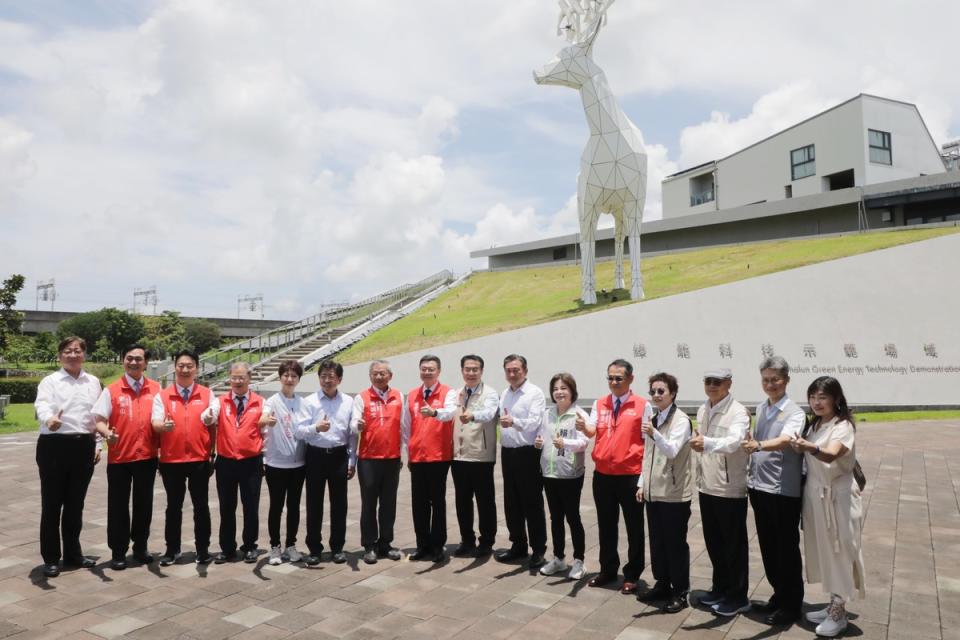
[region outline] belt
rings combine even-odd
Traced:
[[[83,434],[79,433],[58,434],[56,433],[48,433],[46,434],[40,434],[39,438],[52,438],[67,439],[75,441],[80,441],[86,439],[94,439],[94,434],[90,433]]]
[[[345,453],[347,449],[347,445],[343,445],[334,447],[323,447],[319,446],[309,445],[310,448],[316,450],[325,454]]]

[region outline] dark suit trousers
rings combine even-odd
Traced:
[[[495,498],[494,471],[495,462],[465,461],[452,461],[452,473],[455,489],[456,511],[462,543],[471,546],[476,544],[477,540],[474,530],[474,516],[473,505],[476,500],[479,529],[479,544],[492,547],[495,540],[497,529],[497,516]]]
[[[643,504],[636,501],[638,475],[611,475],[594,472],[592,487],[597,513],[600,571],[603,576],[617,576],[620,570],[620,559],[618,551],[619,529],[619,517],[622,510],[628,541],[628,558],[622,569],[625,581],[636,582],[643,570],[645,557],[644,540]]]
[[[236,515],[238,492],[243,512],[242,551],[256,550],[259,530],[259,502],[260,498],[263,462],[262,454],[248,458],[238,460],[219,456],[216,461],[216,481],[220,510],[219,543],[223,553],[232,554],[237,550],[236,533]]]
[[[361,543],[364,548],[387,552],[392,546],[396,513],[396,504],[401,464],[399,457],[391,459],[359,459],[357,465],[357,473],[360,486],[361,500],[361,517],[360,521]]]
[[[165,532],[166,550],[171,554],[181,553],[182,508],[188,486],[193,508],[194,532],[197,554],[208,552],[211,534],[211,520],[208,502],[209,492],[209,463],[205,461],[175,463],[160,463],[159,468],[161,477],[167,496]]]
[[[527,554],[528,543],[534,553],[542,554],[546,552],[547,537],[543,495],[543,488],[540,464],[541,451],[531,445],[513,448],[501,447],[501,464],[503,479],[504,505],[505,517],[512,549]]]
[[[702,526],[705,544],[713,567],[712,578],[713,582],[711,590],[721,593],[724,598],[739,603],[747,599],[748,579],[748,545],[746,521],[747,498],[729,498],[712,496],[700,492],[699,497]]]
[[[271,547],[281,546],[281,524],[282,514],[285,501],[287,510],[285,548],[296,544],[300,520],[300,509],[301,497],[305,479],[305,467],[285,468],[267,466],[265,468],[265,474],[269,497],[268,522],[268,531]]]
[[[79,538],[82,528],[82,519],[85,497],[94,469],[95,440],[92,436],[79,434],[73,435],[44,434],[39,436],[36,453],[36,459],[40,476],[41,503],[40,544],[43,561],[47,564],[57,563],[62,558],[73,563],[83,557]],[[61,556],[61,535],[63,546]]]
[[[306,446],[306,536],[305,541],[311,555],[319,555],[324,549],[322,542],[322,523],[326,489],[329,488],[330,506],[330,532],[329,541],[331,551],[335,553],[342,551],[345,541],[348,503],[347,499],[348,483],[347,475],[348,467],[348,455],[346,446],[335,447],[327,449],[313,446]]]
[[[649,534],[652,572],[656,583],[669,586],[673,595],[680,596],[689,591],[689,570],[690,566],[689,547],[687,541],[688,524],[691,513],[691,502],[670,502],[650,501],[645,503]]]
[[[158,465],[158,458],[153,458],[140,461],[111,463],[107,465],[108,497],[107,526],[107,539],[113,558],[120,559],[125,556],[132,540],[134,553],[146,553],[152,518],[153,494]],[[132,518],[131,515],[131,494],[132,496]]]
[[[425,462],[409,463],[411,478],[411,492],[412,514],[418,550],[441,551],[446,543],[447,536],[446,515],[446,481],[451,462],[447,461],[438,462]]]
[[[749,497],[754,513],[758,540],[766,577],[774,591],[771,601],[780,609],[796,614],[801,612],[804,591],[800,550],[799,525],[801,510],[801,498],[780,495],[750,489]]]

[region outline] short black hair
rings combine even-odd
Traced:
[[[146,347],[138,343],[125,346],[121,352],[121,359],[124,359],[127,354],[132,351],[139,349],[143,351],[145,359],[148,360],[151,358],[151,353]]]
[[[188,349],[184,349],[175,353],[173,357],[173,362],[175,363],[182,357],[188,357],[194,361],[195,365],[199,366],[199,358],[198,354],[194,351]]]
[[[469,354],[463,356],[460,361],[461,370],[465,366],[465,362],[469,360],[477,361],[480,365],[481,370],[485,369],[484,368],[484,362],[483,358],[478,355],[473,354]]]
[[[523,356],[515,353],[509,355],[504,358],[503,363],[504,369],[508,363],[512,361],[517,361],[521,362],[524,371],[528,371],[527,359]]]
[[[562,372],[556,374],[552,377],[548,386],[549,396],[551,401],[556,402],[554,398],[554,384],[559,381],[566,385],[570,389],[571,395],[571,402],[575,403],[579,397],[576,382],[572,375],[566,372]]]
[[[648,385],[652,385],[655,382],[661,382],[665,384],[671,394],[675,397],[678,392],[678,381],[676,377],[666,372],[656,372],[648,378]]]
[[[630,376],[633,375],[633,365],[628,361],[622,358],[618,358],[613,361],[608,365],[607,369],[614,367],[619,367],[624,368],[626,375]]]
[[[421,365],[425,362],[436,362],[438,369],[442,369],[440,358],[437,355],[427,354],[421,357],[418,364]]]
[[[285,360],[279,365],[277,373],[279,378],[288,372],[294,372],[298,377],[302,377],[303,373],[302,365],[296,360]]]
[[[334,371],[338,379],[342,379],[343,375],[343,365],[332,359],[325,359],[320,363],[318,371],[318,377],[325,371]]]
[[[75,342],[79,343],[80,348],[86,353],[87,348],[86,341],[82,338],[78,336],[68,336],[61,340],[58,346],[58,353],[62,353],[69,345]]]

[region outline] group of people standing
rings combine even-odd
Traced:
[[[666,372],[649,376],[649,399],[633,393],[633,365],[619,358],[606,367],[609,394],[595,401],[589,413],[578,407],[577,381],[567,372],[553,375],[546,394],[528,379],[527,359],[514,353],[502,360],[507,387],[501,395],[483,381],[485,361],[476,354],[460,358],[461,386],[442,384],[440,358],[428,354],[419,359],[420,386],[404,394],[390,386],[393,373],[387,360],[375,360],[369,367],[370,386],[353,398],[339,391],[344,368],[330,359],[319,366],[320,391],[303,398],[294,393],[304,370],[292,359],[279,365],[280,392],[266,400],[250,389],[250,367],[242,362],[231,367],[230,391],[218,397],[196,380],[200,360],[189,350],[174,355],[175,382],[165,389],[144,376],[148,354],[140,344],[123,350],[124,376],[105,388],[82,368],[86,344],[74,336],[59,344],[60,369],[40,382],[36,404],[40,430],[37,452],[42,498],[40,545],[47,577],[59,575],[61,565],[91,567],[79,544],[84,497],[104,440],[108,445],[108,540],[113,570],[124,570],[132,542],[132,558],[143,565],[155,560],[148,550],[154,482],[158,469],[167,497],[163,567],[181,560],[182,503],[188,490],[192,499],[196,562],[258,561],[260,482],[265,475],[269,494],[269,564],[291,561],[319,564],[324,547],[321,530],[325,500],[329,493],[329,557],[333,563],[345,563],[348,482],[357,475],[361,494],[360,539],[365,563],[403,557],[393,544],[397,493],[405,448],[417,547],[409,559],[444,562],[447,539],[446,506],[447,475],[452,472],[460,540],[453,555],[523,563],[545,575],[585,576],[585,535],[580,513],[587,447],[593,439],[592,492],[597,514],[599,570],[587,583],[593,587],[613,585],[672,614],[687,607],[690,587],[687,533],[694,491],[698,493],[704,539],[713,567],[711,589],[697,601],[725,617],[748,611],[747,501],[752,504],[765,572],[774,594],[762,607],[771,625],[790,623],[799,617],[804,596],[799,527],[802,512],[808,582],[822,582],[831,599],[828,608],[807,614],[821,636],[835,636],[846,627],[845,601],[864,592],[859,488],[853,480],[855,428],[840,385],[834,378],[820,377],[807,390],[813,421],[786,395],[790,367],[781,357],[766,358],[759,368],[766,399],[757,409],[753,431],[748,410],[731,396],[732,374],[725,368],[704,373],[705,400],[695,425],[677,406],[678,380]],[[497,513],[494,471],[499,448],[503,483],[503,507],[511,545],[495,553]],[[219,553],[212,555],[208,484],[215,474],[220,511]],[[645,562],[644,509],[647,521],[654,586],[637,594]],[[306,485],[306,554],[297,550],[301,495]],[[627,558],[623,566],[617,550],[622,513],[627,537]],[[552,553],[548,561],[545,497],[551,523]],[[244,518],[239,547],[236,538],[238,497]],[[572,561],[567,562],[566,529],[570,530]]]

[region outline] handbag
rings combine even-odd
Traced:
[[[866,478],[859,461],[855,461],[855,464],[853,470],[853,476],[855,481],[859,489],[862,493],[866,485]]]

